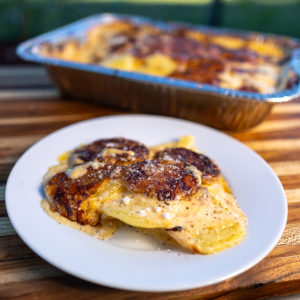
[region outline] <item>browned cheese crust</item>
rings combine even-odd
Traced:
[[[199,170],[202,174],[202,182],[206,182],[220,175],[220,169],[210,158],[203,154],[197,153],[191,150],[184,148],[168,148],[155,154],[155,158],[165,161],[178,161],[191,164]]]
[[[158,199],[163,201],[168,200],[180,199],[192,196],[199,190],[201,183],[199,179],[194,175],[190,169],[190,165],[180,162],[167,162],[156,160],[147,160],[129,165],[121,171],[122,179],[124,184],[131,192],[145,194],[150,197],[157,197]]]
[[[75,179],[70,178],[67,172],[61,172],[52,177],[45,186],[45,193],[50,201],[51,209],[58,212],[63,216],[73,221],[76,221],[81,224],[97,225],[99,221],[100,215],[94,212],[90,214],[89,211],[80,210],[80,206],[83,201],[96,193],[109,179],[111,172],[114,168],[111,164],[101,163],[97,170],[92,167],[88,167],[85,174]]]
[[[95,159],[103,157],[103,151],[109,149],[121,150],[119,151],[121,152],[108,155],[111,164],[117,163],[119,165],[124,165],[138,161],[140,161],[148,158],[149,152],[145,145],[135,141],[122,138],[111,138],[109,139],[104,139],[98,140],[90,144],[81,147],[75,150],[72,154],[70,158],[71,165],[77,165],[75,164],[91,161]]]

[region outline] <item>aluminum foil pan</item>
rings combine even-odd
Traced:
[[[300,96],[300,81],[292,88],[270,94],[265,94],[227,89],[211,85],[165,77],[161,77],[112,69],[96,65],[77,63],[43,56],[39,54],[39,48],[44,42],[55,43],[71,38],[84,39],[85,33],[94,25],[113,21],[117,18],[129,20],[138,24],[146,23],[154,25],[164,29],[170,29],[176,26],[186,26],[203,31],[215,33],[247,35],[258,35],[264,38],[277,36],[266,34],[262,34],[226,29],[219,29],[202,26],[193,26],[181,23],[167,23],[154,21],[142,17],[114,14],[101,14],[88,17],[71,24],[49,32],[24,42],[17,49],[17,54],[25,60],[40,63],[45,65],[52,79],[64,95],[70,96],[137,112],[174,116],[206,124],[219,129],[228,130],[241,130],[253,127],[261,122],[270,113],[273,104],[290,101]],[[300,78],[300,48],[294,50],[288,63],[288,67],[293,69]]]

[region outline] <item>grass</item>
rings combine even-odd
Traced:
[[[199,24],[208,24],[211,7],[211,1],[207,0],[104,0],[86,0],[82,1],[68,0],[60,1],[48,0],[2,0],[0,3],[0,41],[20,41],[38,34],[63,25],[92,14],[104,12],[110,12],[140,15],[151,17],[156,19],[171,20],[175,20]],[[255,0],[251,1],[247,0],[224,0],[223,10],[221,24],[223,27],[227,27],[288,35],[300,38],[300,0],[262,0],[261,1]]]

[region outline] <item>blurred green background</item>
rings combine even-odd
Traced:
[[[131,14],[147,16],[157,19],[168,20],[176,20],[199,24],[216,24],[220,26],[281,34],[292,36],[300,38],[300,0],[223,0],[220,7],[216,10],[219,12],[219,16],[212,16],[214,1],[204,0],[118,0],[64,0],[60,1],[54,0],[0,0],[0,47],[14,44],[38,34],[79,19],[88,15],[105,12],[111,12]]]

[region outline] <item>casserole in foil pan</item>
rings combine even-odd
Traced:
[[[222,130],[243,130],[259,124],[269,113],[274,104],[292,100],[300,96],[300,43],[295,39],[268,34],[263,34],[226,29],[219,29],[203,26],[197,26],[180,23],[164,23],[141,17],[115,14],[101,14],[91,16],[22,43],[17,50],[18,55],[25,60],[41,63],[45,65],[51,77],[63,94],[78,98],[105,104],[132,111],[173,116],[199,122]],[[98,35],[98,44],[92,45],[89,39]],[[111,36],[114,31],[111,45],[107,46],[107,36]],[[119,31],[110,28],[112,24],[118,24]],[[246,84],[251,78],[253,84]]]

